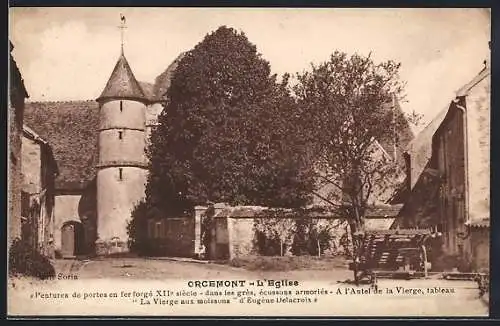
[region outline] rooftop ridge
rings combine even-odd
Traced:
[[[97,101],[115,98],[133,98],[145,101],[146,97],[143,90],[135,76],[125,56],[122,52],[101,94],[97,99]]]

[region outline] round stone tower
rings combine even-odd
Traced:
[[[99,160],[97,176],[97,221],[98,239],[96,245],[97,254],[107,254],[128,251],[127,244],[127,224],[131,217],[131,212],[135,206],[144,196],[147,174],[145,152],[145,112],[147,100],[126,59],[122,50],[121,54],[103,92],[97,100],[100,108],[99,145]]]

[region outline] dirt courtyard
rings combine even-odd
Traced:
[[[26,279],[10,279],[8,287],[8,315],[100,315],[151,316],[367,316],[442,316],[483,317],[488,315],[488,305],[478,297],[477,284],[467,281],[449,281],[436,278],[409,280],[379,280],[379,293],[372,293],[369,286],[356,287],[338,282],[352,277],[352,272],[340,267],[328,270],[255,271],[218,264],[136,258],[116,258],[110,259],[83,261],[60,260],[56,262],[57,276],[52,280],[41,281]],[[205,281],[202,287],[192,286],[196,280],[242,280],[246,285],[242,288],[218,288]],[[297,294],[304,289],[308,294]],[[290,285],[297,280],[298,287]],[[269,280],[277,281],[271,286]]]
[[[107,259],[80,261],[74,260],[55,260],[56,273],[67,275],[75,275],[80,279],[112,278],[125,279],[142,279],[146,278],[152,280],[175,279],[243,279],[276,278],[276,277],[301,280],[344,280],[352,276],[352,272],[346,268],[331,268],[325,269],[328,265],[317,268],[281,271],[271,270],[251,270],[234,267],[228,265],[191,260],[160,258],[105,258]],[[329,265],[336,267],[340,264],[336,262]]]

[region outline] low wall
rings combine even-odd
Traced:
[[[153,219],[149,221],[148,228],[148,234],[150,238],[150,244],[152,247],[152,254],[159,256],[190,257],[194,256],[195,250],[195,219],[191,217],[182,217],[180,218],[167,218],[159,220]]]
[[[256,249],[254,244],[255,238],[255,232],[254,227],[255,219],[251,218],[242,218],[238,219],[234,218],[228,218],[228,228],[231,233],[231,242],[229,250],[231,257],[235,257],[249,255],[256,253]]]
[[[216,229],[216,255],[215,259],[226,259],[252,255],[257,255],[261,254],[257,244],[257,233],[255,225],[267,217],[216,217],[215,227]],[[323,255],[332,256],[345,251],[341,243],[341,239],[348,231],[346,222],[341,222],[337,219],[326,218],[315,220],[320,223],[328,222],[334,225],[329,232],[332,238],[329,244],[330,249],[322,252]],[[285,254],[291,255],[291,246],[293,241],[289,241]],[[287,218],[293,225],[300,219],[298,218]],[[292,234],[291,239],[295,236]]]
[[[289,235],[288,239],[283,247],[285,255],[295,254],[300,255],[317,254],[319,249],[323,256],[331,256],[347,254],[350,235],[349,228],[346,221],[332,215],[321,213],[304,216],[290,215],[275,215],[266,208],[258,206],[241,206],[233,207],[215,203],[212,217],[206,216],[207,206],[195,206],[195,215],[188,217],[153,219],[148,221],[148,244],[152,250],[148,250],[152,255],[175,256],[183,257],[204,256],[214,259],[230,259],[243,256],[254,255],[280,255],[282,250],[280,241],[275,235],[278,229],[286,229]],[[376,229],[388,229],[392,223],[393,218],[387,223],[388,218],[370,218],[366,225]],[[328,230],[330,240],[320,240],[319,247],[316,238],[310,230],[311,226],[317,230]],[[211,242],[209,248],[205,248],[203,242],[203,234],[211,234]],[[204,231],[205,225],[212,225],[213,229]],[[297,231],[297,225],[303,226],[302,232]],[[213,222],[205,223],[207,218],[213,218]],[[262,232],[268,234],[262,238]]]

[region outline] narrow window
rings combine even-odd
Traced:
[[[120,101],[120,112],[123,112],[123,101]]]
[[[123,169],[121,168],[119,168],[119,180],[122,181],[123,179]]]
[[[118,133],[118,137],[121,141],[123,137],[123,132],[121,131],[119,131]]]

